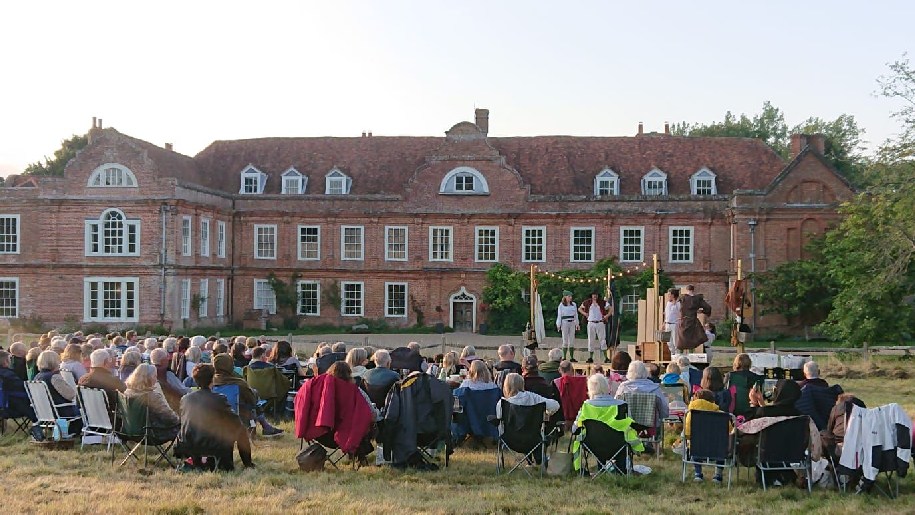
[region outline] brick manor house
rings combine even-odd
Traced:
[[[533,263],[547,271],[590,267],[599,259],[615,255],[623,266],[650,261],[654,252],[677,284],[694,283],[715,307],[714,320],[725,317],[723,300],[738,259],[760,271],[803,256],[806,240],[837,221],[836,207],[853,191],[822,156],[825,141],[821,135],[793,135],[791,160],[787,163],[759,139],[680,136],[642,131],[631,137],[488,137],[489,111],[477,108],[475,122],[458,122],[441,137],[348,137],[270,138],[214,142],[193,158],[126,135],[93,120],[88,146],[67,164],[63,178],[11,177],[0,193],[0,317],[40,315],[50,325],[75,320],[118,327],[155,323],[175,328],[239,322],[261,311],[276,312],[275,296],[266,278],[271,271],[286,282],[297,272],[299,323],[353,324],[361,318],[382,319],[395,326],[413,325],[420,310],[429,324],[441,321],[459,331],[477,331],[487,315],[480,303],[487,269],[497,261],[525,271]],[[622,292],[631,308],[633,292]]]

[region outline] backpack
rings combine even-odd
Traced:
[[[327,457],[327,452],[324,447],[317,443],[313,443],[298,453],[296,457],[300,470],[305,472],[322,471]]]

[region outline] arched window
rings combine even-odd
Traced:
[[[642,178],[641,184],[642,190],[642,194],[648,196],[656,196],[667,195],[667,175],[659,169],[654,168]]]
[[[325,194],[330,195],[345,195],[350,193],[352,183],[352,179],[337,168],[333,168],[329,173],[325,175]]]
[[[85,256],[134,256],[139,255],[140,232],[140,219],[128,219],[120,209],[108,209],[102,213],[99,219],[87,220],[85,224]]]
[[[137,187],[138,185],[135,175],[129,169],[122,165],[115,163],[107,163],[96,168],[90,176],[88,183],[88,187]]]
[[[253,166],[250,165],[241,172],[241,185],[239,193],[242,194],[259,194],[263,193],[267,178],[267,175]]]
[[[282,174],[282,194],[301,194],[305,193],[307,182],[307,177],[302,176],[296,169],[291,167]]]
[[[451,170],[442,180],[440,187],[440,194],[455,195],[485,195],[489,194],[488,184],[484,176],[477,170],[470,167],[462,166]]]
[[[619,195],[619,175],[609,168],[605,168],[595,177],[594,184],[594,196],[614,196]]]
[[[690,177],[690,189],[692,195],[716,195],[717,193],[716,175],[706,168],[702,168]]]

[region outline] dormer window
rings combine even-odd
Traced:
[[[334,168],[325,177],[325,194],[330,195],[345,195],[350,193],[352,179],[338,169]]]
[[[716,175],[706,168],[702,168],[690,177],[690,187],[692,195],[716,195],[717,193]]]
[[[485,178],[480,172],[473,168],[469,167],[458,167],[446,174],[441,183],[440,188],[440,194],[463,195],[485,195],[489,194],[488,184]]]
[[[667,175],[659,169],[655,168],[643,177],[641,182],[642,194],[648,196],[660,196],[667,195]]]
[[[282,194],[287,195],[301,194],[305,193],[307,182],[307,177],[302,176],[295,168],[291,168],[282,174]]]
[[[240,194],[259,194],[263,193],[267,178],[267,175],[253,166],[249,166],[241,173],[241,183]]]
[[[135,175],[127,168],[122,165],[115,163],[107,163],[96,168],[90,176],[88,183],[88,187],[137,187],[137,181]]]
[[[594,184],[594,196],[614,196],[619,195],[619,175],[609,168],[605,168],[595,177]]]

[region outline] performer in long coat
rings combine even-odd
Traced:
[[[679,297],[680,309],[680,321],[677,327],[676,345],[677,349],[682,351],[693,349],[707,342],[708,338],[706,334],[703,326],[700,322],[697,315],[701,308],[706,315],[711,315],[711,307],[709,303],[705,301],[702,295],[692,293],[692,289],[688,286],[686,294]]]

